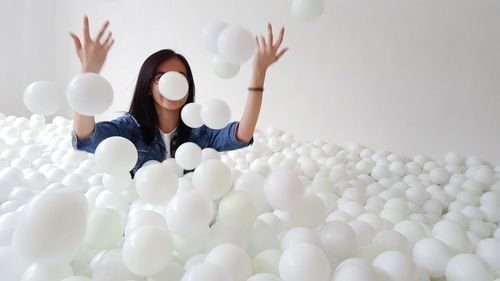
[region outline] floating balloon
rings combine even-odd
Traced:
[[[63,98],[63,94],[55,84],[51,82],[45,81],[38,81],[32,83],[26,88],[24,92],[23,99],[24,103],[28,109],[32,112],[36,114],[45,115],[50,115],[56,113],[62,105]]]
[[[178,165],[185,170],[191,170],[195,168],[201,162],[202,156],[201,148],[196,144],[192,142],[187,142],[180,145],[177,149],[175,153],[175,158]]]
[[[188,93],[189,87],[188,81],[184,75],[178,72],[173,71],[169,71],[162,75],[158,83],[159,90],[161,95],[166,98],[170,100],[175,101],[183,99]]]
[[[238,73],[240,69],[241,66],[239,64],[235,64],[227,62],[227,61],[220,56],[214,56],[213,60],[212,61],[212,66],[215,74],[219,77],[223,79],[229,79],[235,77]]]
[[[200,112],[201,118],[206,126],[213,129],[222,129],[228,124],[231,117],[231,112],[229,107],[223,100],[217,99],[213,99],[206,101],[202,104],[202,108]]]
[[[94,116],[102,113],[108,109],[113,100],[113,91],[112,87],[106,79],[95,73],[87,73],[89,72],[79,74],[70,81],[66,91],[66,95],[69,103],[73,110],[83,115],[90,116]]]
[[[218,38],[217,43],[217,47],[219,55],[232,64],[236,64],[238,65],[248,60],[252,55],[255,48],[255,40],[253,35],[247,30],[241,27],[237,26],[229,26],[222,30]]]
[[[138,153],[134,144],[126,138],[115,136],[104,139],[97,147],[95,153],[95,160],[98,167],[102,172],[118,175],[128,172],[134,168],[138,158]]]
[[[228,25],[227,23],[221,22],[213,22],[204,27],[202,31],[202,43],[205,48],[210,52],[217,55],[218,51],[217,42],[220,34]]]
[[[325,0],[293,0],[291,8],[292,17],[298,20],[303,21],[313,21],[321,16],[325,8]]]
[[[187,104],[182,108],[181,115],[182,121],[188,126],[192,128],[198,128],[202,126],[203,122],[201,118],[201,110],[202,106],[199,104],[193,102]]]

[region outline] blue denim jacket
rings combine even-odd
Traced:
[[[136,146],[138,153],[138,160],[135,166],[131,172],[133,176],[137,170],[147,161],[151,160],[164,161],[166,156],[166,147],[162,137],[158,128],[151,146],[146,144],[145,145],[140,126],[136,119],[131,114],[127,113],[111,121],[100,122],[96,123],[94,132],[88,137],[80,140],[72,130],[72,144],[75,149],[94,153],[99,143],[106,138],[113,136],[120,136],[128,139]],[[218,151],[225,151],[237,149],[245,147],[253,143],[253,138],[248,142],[239,141],[235,136],[239,122],[232,122],[225,127],[219,130],[209,128],[204,125],[198,128],[193,128],[190,138],[187,141],[195,143],[202,148],[211,147]],[[175,135],[171,141],[171,156],[175,158],[175,151],[180,144]]]

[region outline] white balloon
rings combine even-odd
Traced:
[[[188,269],[181,280],[182,281],[232,281],[232,280],[222,267],[218,265],[209,263],[198,264],[193,266]]]
[[[178,165],[185,170],[191,170],[195,168],[200,163],[202,159],[202,155],[201,148],[196,144],[192,142],[187,142],[180,145],[177,149],[175,153],[175,158]]]
[[[301,202],[302,197],[305,191],[297,175],[292,171],[283,169],[279,169],[272,172],[267,178],[264,185],[264,192],[267,199],[270,205],[276,209],[281,209],[288,210],[294,207]]]
[[[26,88],[24,92],[23,99],[24,103],[28,109],[32,112],[36,114],[45,115],[49,115],[53,114],[58,111],[62,104],[63,99],[63,95],[62,93],[55,83],[50,82],[46,81],[38,81],[32,83]]]
[[[66,189],[57,189],[44,191],[35,197],[23,210],[20,220],[13,237],[13,245],[19,252],[23,256],[32,261],[39,261],[51,259],[70,260],[76,252],[85,235],[87,220],[88,203],[86,198],[79,192]]]
[[[231,117],[231,111],[228,105],[223,100],[217,99],[213,99],[203,102],[202,107],[200,112],[201,118],[206,126],[213,129],[222,129],[228,124]]]
[[[210,52],[214,54],[218,53],[217,41],[220,34],[228,25],[227,23],[221,22],[212,22],[203,28],[202,33],[202,43],[205,48]]]
[[[229,79],[235,77],[238,73],[240,69],[240,64],[236,64],[230,63],[220,56],[215,56],[212,61],[212,65],[214,73],[219,77],[223,79]]]
[[[95,73],[89,73],[87,72],[76,75],[69,83],[66,93],[68,101],[73,110],[83,115],[90,116],[94,116],[102,113],[108,109],[113,100],[113,89],[109,82],[101,76]]]
[[[451,281],[467,281],[471,280],[480,281],[489,281],[494,280],[495,276],[488,266],[488,264],[484,261],[478,257],[472,254],[458,254],[450,259],[446,266],[446,280]]]
[[[201,163],[194,172],[192,180],[194,188],[207,196],[212,199],[216,199],[220,198],[226,194],[230,189],[232,184],[232,180],[231,173],[228,167],[223,163],[219,160],[214,159],[210,159]]]
[[[167,228],[167,225],[164,217],[160,213],[150,210],[143,210],[136,213],[128,220],[126,225],[125,232],[126,237],[136,230],[143,226],[150,225],[154,225]]]
[[[184,237],[193,237],[207,232],[209,228],[209,224],[214,211],[211,200],[207,196],[196,191],[185,191],[177,194],[169,203],[166,212],[166,222],[171,232]]]
[[[325,8],[325,0],[293,0],[291,8],[292,17],[298,20],[305,21],[313,21],[321,16]]]
[[[201,118],[201,110],[202,106],[199,104],[193,102],[187,104],[182,108],[181,115],[182,121],[188,126],[192,128],[198,128],[202,126],[203,122]]]
[[[134,144],[129,140],[125,138],[117,136],[113,136],[105,139],[98,145],[95,151],[95,160],[97,165],[101,171],[110,174],[120,175],[133,169],[136,164],[138,157],[138,153]]]
[[[170,261],[173,255],[173,247],[170,235],[165,228],[157,226],[143,226],[127,237],[123,246],[123,259],[126,266],[133,273],[142,276],[152,276],[158,274],[163,271]]]
[[[169,71],[162,75],[158,83],[159,90],[161,95],[166,98],[173,101],[177,101],[182,99],[188,94],[189,86],[188,82],[185,76],[179,72],[173,71]]]
[[[116,245],[117,243],[122,237],[124,229],[124,224],[120,215],[114,210],[107,208],[98,208],[89,213],[87,230],[83,241],[91,248],[100,250],[109,249]]]
[[[306,243],[302,243],[290,247],[284,251],[279,264],[279,271],[281,279],[288,281],[310,281],[308,280],[325,281],[330,280],[331,268],[330,263],[325,253],[318,247],[314,245]]]
[[[238,246],[231,244],[224,244],[216,247],[211,250],[207,255],[204,262],[218,265],[222,267],[228,274],[233,281],[245,281],[249,278],[252,273],[252,263],[250,258],[246,252]]]
[[[174,196],[177,191],[178,185],[177,175],[173,169],[162,164],[159,163],[153,164],[143,167],[137,171],[134,180],[138,195],[145,203],[156,204],[166,203]]]
[[[448,246],[439,240],[431,238],[418,241],[415,245],[413,251],[413,259],[417,265],[425,269],[431,278],[437,278],[441,277],[445,275],[445,271],[446,265],[451,257],[450,252],[449,254]]]
[[[219,53],[222,57],[230,63],[235,64],[240,64],[248,60],[252,55],[255,48],[255,43],[254,36],[247,30],[241,27],[237,26],[231,26],[224,29],[220,34],[217,41],[217,45]]]
[[[59,262],[41,262],[39,263],[34,263],[26,270],[22,276],[21,281],[41,281],[60,280],[73,275],[73,271],[69,265]]]

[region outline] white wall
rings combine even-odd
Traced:
[[[186,56],[193,68],[197,89],[198,100],[214,96],[226,100],[233,110],[233,119],[238,119],[243,111],[251,64],[246,63],[237,77],[231,80],[221,80],[212,73],[210,65],[211,55],[201,47],[200,38],[202,28],[211,20],[223,20],[229,23],[243,25],[255,34],[264,32],[267,21],[288,27],[285,42],[291,49],[280,63],[272,67],[268,74],[264,102],[258,126],[262,128],[273,125],[295,134],[300,141],[319,139],[343,144],[354,141],[370,147],[413,155],[420,153],[436,158],[442,158],[447,151],[457,151],[469,155],[476,155],[495,163],[500,163],[500,24],[500,0],[329,0],[324,15],[317,21],[310,23],[297,23],[290,18],[290,1],[280,0],[92,0],[88,1],[58,0],[55,9],[55,70],[53,79],[63,87],[80,68],[68,33],[69,29],[81,33],[83,13],[90,15],[93,35],[105,19],[110,19],[116,42],[102,72],[115,88],[115,101],[110,111],[98,119],[109,119],[128,108],[136,77],[141,64],[147,56],[159,49],[172,48]],[[41,10],[49,17],[54,12]],[[2,112],[5,98],[2,89]],[[5,102],[19,103],[11,98]],[[35,63],[42,62],[33,57]]]

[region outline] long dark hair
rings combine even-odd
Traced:
[[[187,100],[183,107],[187,104],[195,101],[195,89],[193,77],[191,69],[185,57],[169,49],[163,49],[149,56],[144,62],[139,73],[135,90],[129,111],[135,118],[141,126],[144,142],[149,145],[152,143],[159,128],[158,117],[154,107],[153,95],[149,95],[151,86],[156,71],[160,64],[170,59],[175,58],[180,59],[186,68],[189,87]],[[177,137],[179,144],[185,142],[191,134],[191,128],[186,125],[179,116],[179,123],[177,129]]]

